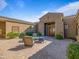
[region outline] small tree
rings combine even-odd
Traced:
[[[38,32],[37,35],[38,36],[42,36],[42,33]]]
[[[29,36],[33,36],[33,32],[26,32],[26,35]]]

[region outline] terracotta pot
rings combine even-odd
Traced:
[[[23,39],[24,45],[27,46],[33,46],[33,40],[31,36],[24,36]]]

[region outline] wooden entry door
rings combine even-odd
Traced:
[[[45,26],[45,34],[48,36],[54,36],[55,34],[55,23],[46,23]]]
[[[55,27],[54,24],[49,24],[48,27],[48,36],[54,36],[55,32],[54,31]]]

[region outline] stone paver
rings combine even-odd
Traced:
[[[35,54],[46,46],[50,44],[52,41],[49,41],[45,40],[45,42],[41,44],[34,44],[33,47],[24,47],[24,45],[22,41],[21,43],[21,39],[13,39],[9,40],[0,40],[0,59],[27,59],[31,56]]]
[[[48,40],[53,42],[47,46],[35,54],[28,58],[31,59],[67,59],[66,55],[66,51],[67,47],[71,42],[72,44],[72,40],[68,39],[62,40],[57,40],[54,38],[50,38],[46,37],[47,41]]]

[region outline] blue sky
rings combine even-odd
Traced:
[[[39,20],[40,17],[48,12],[60,12],[64,13],[65,16],[72,15],[76,13],[79,7],[79,0],[0,0],[0,16],[5,16],[18,19],[24,20],[32,22],[40,21]]]

